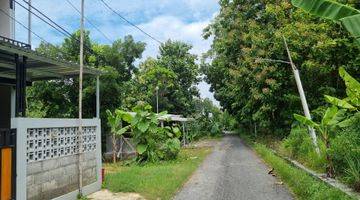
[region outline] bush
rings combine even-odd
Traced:
[[[159,127],[159,122],[158,118],[165,113],[162,113],[158,115],[151,111],[151,106],[146,104],[141,103],[132,109],[136,113],[134,117],[128,114],[124,117],[120,117],[126,112],[118,110],[115,113],[117,117],[109,117],[109,122],[113,121],[114,127],[113,133],[120,134],[125,133],[129,129],[131,129],[131,133],[134,141],[136,145],[137,156],[136,158],[137,162],[156,162],[160,160],[166,160],[175,159],[178,154],[180,150],[180,138],[182,134],[178,127],[171,127],[167,126],[163,127]],[[117,125],[119,120],[123,120],[130,124],[130,125],[123,127]],[[109,110],[109,116],[114,116]],[[111,120],[113,119],[119,119],[117,120]]]
[[[359,129],[350,128],[340,133],[336,136],[332,142],[332,147],[330,151],[331,154],[334,160],[335,166],[334,164],[336,174],[344,174],[344,172],[348,165],[347,159],[353,160],[357,158],[360,158],[360,136]]]
[[[360,119],[358,115],[354,116],[356,118],[353,125],[342,131],[333,139],[332,143],[332,147],[330,152],[334,160],[334,164],[336,174],[341,177],[347,183],[351,186],[358,191],[360,191]]]
[[[325,148],[324,144],[320,141],[318,141],[319,146],[321,151],[321,155],[320,156],[315,152],[315,148],[309,135],[307,128],[299,125],[295,125],[291,130],[290,134],[281,144],[281,148],[284,153],[291,158],[296,159],[308,166],[318,171],[324,171],[326,167]]]

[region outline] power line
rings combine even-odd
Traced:
[[[32,14],[38,18],[42,21],[44,22],[59,32],[63,35],[67,37],[69,35],[65,35],[67,34],[63,32],[53,25],[45,20],[41,17],[35,13],[24,6],[15,0],[13,1],[23,8],[28,11]]]
[[[117,15],[126,22],[140,31],[144,34],[147,35],[147,36],[160,44],[162,44],[162,42],[151,35],[130,21],[128,20],[123,16],[108,5],[104,0],[100,0],[107,8]]]
[[[50,18],[45,14],[35,7],[31,5],[27,2],[24,0],[23,1],[29,5],[32,8],[38,12],[44,17],[49,20],[52,24],[45,20],[41,17],[28,8],[27,8],[15,0],[12,0],[16,3],[29,12],[33,14],[37,17],[42,21],[44,22],[56,30],[61,33],[66,37],[71,37],[72,35],[71,33],[66,30]],[[84,45],[89,52],[96,55],[97,53],[92,50],[88,45]],[[80,40],[75,37],[74,39],[79,43],[80,43]],[[55,26],[53,25],[54,24],[55,24]]]
[[[54,21],[38,9],[30,4],[30,3],[24,0],[22,1],[24,2],[28,5],[33,9],[39,13],[48,20],[52,23],[67,34],[67,35],[71,36],[71,33],[66,30],[61,26]],[[17,2],[16,0],[13,1]],[[29,10],[28,8],[27,10]]]
[[[29,28],[19,21],[17,20],[13,17],[7,13],[2,9],[0,7],[0,12],[4,13],[6,15],[13,20],[19,24],[24,28],[28,30],[34,35],[39,38],[39,39],[45,43],[50,45],[51,46],[52,46],[60,51],[60,53],[66,54],[65,53],[61,51],[58,47],[52,44],[39,35],[33,31],[29,29]]]
[[[93,23],[86,17],[84,17],[87,22],[91,25],[100,33],[111,43],[114,42],[103,32]],[[72,4],[70,0],[66,0],[68,4],[80,14],[82,13],[78,10],[80,9],[75,8],[77,7],[73,5],[75,4]]]
[[[0,11],[16,22],[26,29],[29,30],[28,27],[27,27],[19,21],[15,19],[15,18],[11,16],[2,9],[0,7]],[[34,32],[30,30],[32,34],[33,34],[39,38],[41,40],[46,41],[46,40]]]

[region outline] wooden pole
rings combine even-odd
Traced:
[[[79,161],[78,165],[79,177],[79,193],[82,197],[82,191],[83,183],[82,176],[83,178],[82,170],[82,166],[83,140],[83,136],[82,131],[83,133],[82,126],[82,98],[83,80],[83,76],[84,54],[83,50],[84,30],[84,0],[81,0],[81,8],[80,29],[80,54],[79,56],[80,60],[79,81],[79,129],[78,133],[79,143]]]
[[[302,84],[299,72],[292,60],[292,59],[285,37],[283,36],[284,43],[286,48],[287,52],[291,67],[292,67],[293,73],[294,74],[297,86],[301,101],[305,116],[309,119],[311,120],[311,117],[305,94]],[[318,154],[320,154],[320,151],[317,143],[317,139],[316,134],[314,128],[313,128],[309,126],[308,129],[317,153]]]

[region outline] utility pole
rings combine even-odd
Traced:
[[[79,160],[78,165],[79,177],[79,193],[82,197],[82,190],[83,184],[82,180],[83,174],[82,175],[83,148],[83,140],[82,119],[82,98],[83,80],[83,76],[84,54],[83,50],[84,30],[84,0],[81,0],[81,8],[80,29],[80,54],[79,56],[80,60],[79,81],[79,129],[78,133],[79,149]]]
[[[286,48],[290,64],[291,65],[297,86],[301,101],[305,116],[309,119],[311,120],[311,117],[309,109],[305,95],[301,81],[299,72],[297,68],[293,62],[292,59],[285,37],[283,35],[284,44]],[[314,128],[313,128],[309,126],[308,129],[317,153],[318,154],[320,154],[320,151],[317,143],[317,139],[316,134]]]
[[[28,16],[28,43],[31,47],[31,29],[32,21],[31,8],[32,10],[31,4],[31,0],[28,0],[28,11],[29,9]]]
[[[156,101],[157,115],[159,112],[159,107],[158,94],[159,88],[160,87],[156,86]]]
[[[309,119],[311,119],[311,117],[309,109],[301,81],[300,74],[297,68],[293,62],[292,59],[285,37],[283,35],[283,39],[286,50],[288,55],[289,61],[279,60],[259,58],[257,58],[257,62],[271,62],[288,64],[291,66],[295,79],[298,90],[300,97],[303,109],[305,116]],[[320,152],[317,141],[317,137],[315,131],[312,127],[308,126],[309,133],[312,139],[313,144],[315,148],[316,153],[320,156]]]

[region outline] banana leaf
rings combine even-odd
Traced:
[[[309,126],[313,128],[318,128],[319,126],[319,124],[318,124],[313,121],[309,119],[304,116],[296,114],[294,114],[294,118],[301,123],[305,125]]]
[[[345,5],[329,0],[291,0],[292,4],[296,7],[300,8],[309,13],[323,18],[330,19],[336,21],[340,21],[345,28],[355,39],[360,46],[360,10],[358,10],[349,6]]]
[[[345,81],[346,89],[347,96],[348,96],[347,101],[353,103],[351,104],[357,107],[360,107],[360,83],[354,78],[349,74],[346,71],[342,66],[339,70],[339,73],[343,80]]]
[[[332,104],[341,108],[352,110],[356,110],[357,109],[345,100],[338,99],[338,98],[326,95],[325,94],[325,99],[327,102]]]

